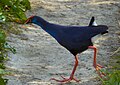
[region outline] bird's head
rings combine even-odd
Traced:
[[[32,23],[35,17],[36,16],[30,16],[25,22],[25,24]]]
[[[32,16],[28,18],[25,22],[25,24],[27,24],[32,23],[37,25],[43,28],[47,28],[45,27],[50,23],[48,22],[42,18],[38,16]]]

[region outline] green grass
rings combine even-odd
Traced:
[[[110,61],[111,62],[110,65],[111,66],[116,69],[119,69],[120,71],[120,56],[113,56]]]
[[[110,69],[112,70],[107,70],[103,72],[107,74],[105,77],[105,79],[101,78],[99,79],[102,81],[102,85],[120,85],[120,70]]]
[[[110,68],[104,70],[104,73],[108,75],[105,76],[105,79],[100,78],[101,82],[102,80],[102,85],[120,85],[120,56],[115,56],[111,57],[109,64],[108,68],[109,66]]]

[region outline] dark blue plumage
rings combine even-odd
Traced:
[[[72,80],[73,80],[77,82],[81,81],[80,80],[76,80],[78,79],[74,78],[74,74],[78,65],[78,58],[77,54],[82,52],[88,49],[89,48],[94,49],[94,54],[93,65],[96,70],[100,76],[101,78],[104,73],[100,73],[99,71],[102,67],[101,65],[97,64],[96,60],[97,50],[95,46],[94,48],[92,41],[92,37],[93,37],[99,34],[103,34],[109,32],[107,31],[108,27],[105,25],[100,25],[96,26],[96,25],[96,23],[94,23],[94,19],[95,20],[93,16],[90,21],[89,26],[66,26],[50,23],[43,19],[43,18],[37,16],[33,16],[31,17],[26,20],[26,23],[33,23],[38,25],[44,30],[57,40],[57,42],[71,52],[75,57],[75,64],[71,74],[69,78],[65,78],[62,76],[60,76],[64,79],[63,80],[59,80],[54,78],[50,79],[53,80],[60,82],[68,82]],[[94,24],[95,24],[94,26],[93,24]]]
[[[34,16],[31,21],[31,23],[33,23],[39,25],[44,30],[47,32],[58,41],[58,43],[64,47],[68,50],[74,55],[77,55],[75,54],[80,53],[86,50],[87,48],[88,50],[88,46],[92,46],[93,44],[91,40],[91,38],[99,34],[106,33],[108,28],[107,26],[103,25],[96,26],[92,26],[92,23],[94,21],[92,18],[90,23],[91,23],[89,26],[65,26],[54,24],[48,22],[42,18],[37,16]]]

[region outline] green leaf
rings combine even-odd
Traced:
[[[0,76],[3,75],[9,74],[9,73],[2,69],[0,69]]]
[[[6,83],[5,83],[3,78],[1,76],[0,79],[0,85],[6,85]]]
[[[0,3],[2,3],[2,7],[1,5],[0,7],[2,11],[0,11],[1,12],[3,12],[4,16],[5,17],[2,16],[0,20],[2,22],[6,20],[14,21],[20,23],[24,23],[24,22],[27,18],[24,12],[27,10],[31,9],[30,3],[29,0],[0,0]],[[7,20],[6,18],[7,16]]]
[[[26,10],[30,10],[31,8],[29,0],[22,0],[20,3],[24,6]]]
[[[7,43],[4,44],[4,45],[6,49],[10,50],[11,52],[15,54],[16,53],[16,49]]]
[[[0,63],[0,67],[1,69],[5,69],[5,67],[3,63]],[[0,60],[1,62],[1,58]]]
[[[6,37],[5,33],[4,32],[0,30],[0,44],[3,43],[5,43]]]

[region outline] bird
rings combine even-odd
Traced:
[[[39,26],[45,31],[53,37],[58,43],[69,51],[75,58],[75,63],[72,71],[69,78],[66,78],[62,76],[61,75],[62,79],[62,80],[57,79],[55,78],[51,78],[51,80],[52,80],[63,83],[70,82],[73,80],[74,81],[79,82],[80,80],[74,77],[75,73],[76,70],[79,62],[78,58],[78,54],[84,52],[82,51],[86,51],[88,49],[93,49],[94,51],[93,67],[94,67],[100,77],[106,76],[105,75],[104,73],[99,70],[102,68],[103,68],[103,66],[99,64],[97,64],[97,59],[96,61],[97,55],[97,49],[93,44],[92,38],[98,35],[102,35],[108,33],[108,26],[106,25],[97,25],[95,22],[95,18],[94,16],[92,17],[88,26],[73,26],[61,25],[53,23],[50,22],[46,20],[39,16],[32,16],[28,18],[25,22],[27,24],[31,23],[35,24]]]

